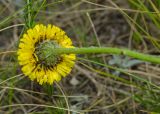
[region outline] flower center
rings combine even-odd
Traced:
[[[49,67],[52,66],[56,65],[60,60],[61,58],[57,54],[53,52],[53,48],[58,48],[59,46],[56,42],[47,40],[48,41],[44,41],[40,43],[39,44],[37,47],[35,52],[41,65],[44,65]]]

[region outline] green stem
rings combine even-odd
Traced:
[[[145,61],[153,63],[156,63],[160,64],[160,56],[157,56],[145,54],[134,51],[133,51],[126,49],[115,48],[109,47],[84,47],[80,48],[52,48],[52,52],[55,54],[59,54],[57,55],[62,54],[85,54],[94,53],[92,54],[98,53],[113,54],[123,55],[131,57]]]
[[[31,26],[31,0],[27,0],[27,18],[28,24],[27,22],[29,29]]]

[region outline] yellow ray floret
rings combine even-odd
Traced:
[[[65,54],[61,55],[55,59],[56,63],[52,64],[46,63],[48,64],[44,64],[39,57],[36,52],[37,46],[41,45],[42,43],[46,41],[49,42],[56,42],[59,47],[68,48],[74,48],[74,47],[71,40],[65,33],[65,32],[58,27],[51,25],[45,26],[41,24],[38,24],[32,29],[27,30],[27,31],[20,40],[18,52],[17,52],[19,64],[20,64],[22,68],[22,72],[32,80],[36,80],[39,84],[47,83],[49,84],[53,84],[54,81],[58,81],[61,80],[61,77],[65,77],[68,73],[69,74],[75,62],[76,56],[75,54]],[[42,50],[38,50],[39,53]]]

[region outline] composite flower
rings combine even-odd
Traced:
[[[32,80],[36,80],[39,84],[45,84],[43,83],[53,84],[54,81],[60,81],[62,77],[64,77],[69,74],[73,67],[75,63],[76,55],[74,54],[62,54],[60,55],[54,54],[54,52],[50,49],[55,48],[60,48],[58,47],[67,48],[74,48],[74,47],[71,40],[65,33],[62,29],[53,25],[48,25],[46,26],[41,24],[37,24],[33,29],[28,29],[26,33],[24,34],[20,40],[18,51],[17,53],[18,57],[19,64],[21,65],[22,72]]]

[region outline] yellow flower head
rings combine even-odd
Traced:
[[[66,35],[64,31],[57,27],[53,25],[43,26],[45,25],[39,24],[32,29],[27,30],[27,33],[23,35],[24,36],[20,39],[19,48],[17,53],[18,55],[18,59],[19,63],[22,67],[22,72],[32,80],[36,80],[40,84],[47,83],[52,85],[54,81],[58,81],[61,80],[61,77],[65,77],[68,73],[69,74],[75,62],[73,61],[76,59],[76,55],[74,54],[50,55],[50,54],[49,50],[50,46],[57,48],[59,47],[68,48],[73,48],[71,39]]]

